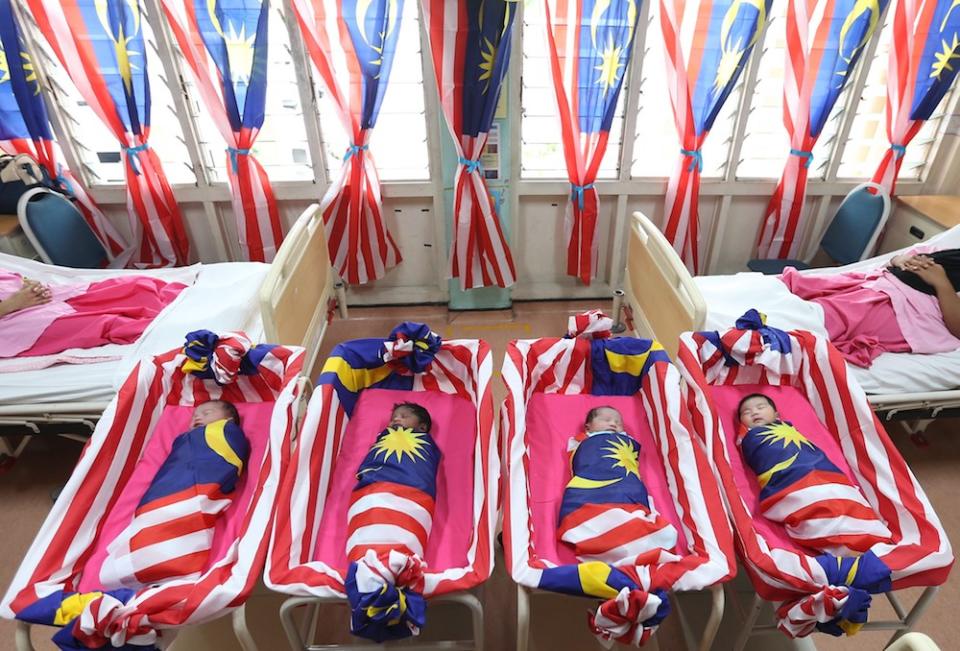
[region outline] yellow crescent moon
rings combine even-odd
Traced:
[[[945,29],[947,21],[952,12],[954,8],[960,5],[960,0],[953,0],[941,24],[940,31],[941,33]]]
[[[207,0],[207,9],[213,26],[216,31],[223,39],[227,38],[217,16],[216,9],[216,4],[217,0]]]
[[[595,3],[591,17],[591,34],[594,47],[596,47],[596,39],[598,23],[598,20],[607,9],[611,3],[611,0],[599,0]]]
[[[383,49],[383,44],[390,36],[397,26],[399,19],[397,5],[397,0],[389,0],[388,5],[387,28],[380,43],[376,45],[370,42],[367,36],[365,21],[366,15],[373,0],[358,0],[356,7],[355,14],[357,26],[362,38],[367,45],[374,49],[379,51]]]
[[[119,37],[113,30],[109,18],[109,0],[95,0],[94,4],[97,16],[100,21],[105,33],[109,34],[115,43]],[[140,28],[140,19],[139,6],[136,0],[125,0],[129,6],[131,15],[133,19],[134,27],[131,35],[138,33]]]
[[[567,485],[567,488],[582,489],[592,489],[601,488],[620,482],[622,478],[607,480],[594,480],[578,476],[573,476]]]
[[[637,9],[635,0],[630,0],[628,3],[627,13],[628,31],[627,43],[630,43],[632,39],[636,24],[637,16]]]
[[[862,14],[869,11],[871,14],[868,27],[865,31],[862,40],[852,49],[850,57],[846,58],[848,62],[852,60],[858,51],[862,48],[872,35],[879,19],[880,10],[878,0],[857,0],[853,8],[850,13],[846,18],[841,28],[839,40],[839,52],[843,57],[844,45],[846,35],[853,24]]]

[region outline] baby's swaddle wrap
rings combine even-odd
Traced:
[[[760,509],[764,516],[773,521],[782,523],[791,539],[810,548],[838,556],[853,555],[865,552],[878,542],[889,542],[891,533],[860,491],[835,464],[831,462],[824,452],[808,440],[788,422],[779,421],[749,429],[738,442],[746,462],[756,475],[760,486]]]
[[[423,587],[424,551],[431,531],[436,495],[436,480],[441,454],[429,433],[402,427],[389,427],[380,433],[357,471],[357,483],[352,492],[348,516],[346,552],[350,565],[345,584],[352,611],[351,629],[354,634],[380,641],[417,635],[424,623],[425,603],[422,595]]]
[[[212,546],[217,518],[232,504],[238,480],[246,465],[250,451],[249,443],[241,428],[231,420],[219,420],[183,433],[174,440],[168,455],[137,506],[133,520],[107,547],[108,554],[101,567],[100,578],[103,587],[134,587],[174,579],[187,579],[199,577],[207,563]]]
[[[674,557],[671,551],[677,544],[677,533],[674,527],[651,508],[649,496],[639,474],[640,444],[626,432],[592,432],[583,439],[572,453],[572,477],[564,490],[559,519],[559,538],[571,545],[580,561],[598,560],[613,565],[650,564],[664,562]]]

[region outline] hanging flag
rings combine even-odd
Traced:
[[[179,208],[156,153],[148,145],[150,125],[150,94],[145,43],[142,30],[143,17],[137,0],[99,0],[92,2],[81,0],[26,0],[27,5],[44,36],[85,100],[121,144],[127,183],[127,204],[131,229],[137,241],[134,263],[143,266],[185,265],[189,258],[189,243]]]
[[[72,173],[58,164],[48,117],[35,66],[25,47],[10,0],[0,0],[0,63],[0,125],[0,149],[9,154],[30,154],[61,187],[77,199],[78,206],[95,235],[113,255],[119,254],[126,246],[123,239]]]
[[[440,103],[459,158],[454,184],[454,220],[449,272],[451,278],[458,278],[463,289],[491,286],[509,287],[515,283],[516,274],[511,252],[504,236],[495,207],[495,203],[486,184],[480,158],[487,140],[510,57],[512,28],[518,7],[516,0],[486,2],[482,0],[421,0]]]
[[[290,0],[306,47],[350,140],[340,175],[328,189],[321,202],[330,256],[335,270],[346,282],[360,284],[380,279],[403,258],[385,224],[379,178],[369,144],[388,84],[399,36],[403,0],[344,0],[334,3],[317,0]]]
[[[950,88],[960,69],[955,61],[960,58],[960,11],[956,11],[960,3],[929,0],[899,0],[896,5],[893,22],[893,41],[890,49],[887,82],[886,131],[890,147],[885,153],[872,180],[883,186],[893,195],[906,148],[932,114]]]
[[[550,56],[552,78],[559,111],[562,141],[571,193],[565,216],[565,237],[567,245],[567,274],[578,278],[588,286],[596,273],[598,244],[596,237],[599,203],[599,196],[594,186],[606,148],[617,102],[630,61],[642,0],[587,0],[581,3],[564,0],[544,0],[548,48]]]
[[[692,34],[692,43],[686,45],[687,56],[681,34],[685,7],[691,5],[680,0],[660,0],[661,24],[665,43],[668,86],[676,124],[681,144],[680,157],[668,184],[665,199],[665,217],[664,234],[694,273],[700,272],[699,249],[699,222],[698,209],[700,176],[703,165],[701,148],[721,109],[736,84],[764,30],[773,0],[721,0],[696,4],[696,28]]]
[[[758,236],[758,255],[762,258],[796,258],[799,253],[800,239],[796,237],[804,207],[808,170],[813,158],[812,150],[836,101],[880,22],[888,0],[789,0],[786,25],[787,43],[787,61],[784,85],[784,123],[790,138],[791,147],[785,169],[770,201]]]
[[[227,144],[226,166],[241,247],[247,259],[266,263],[272,260],[283,237],[277,202],[266,172],[251,151],[264,120],[267,80],[269,2],[252,0],[239,3],[220,0],[161,0],[175,38],[196,81],[200,96]]]

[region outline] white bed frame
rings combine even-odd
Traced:
[[[628,245],[628,256],[624,282],[626,325],[639,336],[656,338],[673,357],[677,352],[680,334],[687,331],[699,331],[705,329],[707,309],[705,299],[680,258],[656,225],[640,212],[635,212],[632,217]],[[874,410],[888,420],[898,417],[918,419],[913,423],[905,423],[906,429],[912,434],[922,430],[931,420],[938,417],[944,410],[960,409],[960,389],[919,393],[887,394],[872,394],[867,397]]]
[[[338,304],[342,318],[347,316],[342,283],[335,287],[335,276],[330,263],[320,207],[313,203],[301,214],[284,240],[261,286],[259,300],[266,342],[305,347],[304,375],[310,378],[327,327]],[[85,431],[92,432],[108,402],[64,402],[60,403],[32,403],[0,406],[0,428],[22,430],[25,437],[15,446],[5,437],[0,435],[0,453],[16,458],[33,436],[45,432],[58,433],[57,428],[67,425],[74,436]]]

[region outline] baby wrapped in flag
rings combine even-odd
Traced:
[[[745,430],[738,442],[745,461],[756,475],[760,488],[760,507],[764,517],[784,525],[787,533],[792,540],[809,548],[838,556],[849,556],[867,552],[876,542],[890,542],[891,533],[869,504],[863,494],[827,456],[789,423],[781,420],[773,401],[765,394],[752,394],[742,399],[738,406],[738,417]]]
[[[660,563],[673,557],[671,551],[677,543],[677,533],[674,527],[655,511],[645,486],[639,475],[640,444],[624,431],[622,416],[618,410],[608,406],[590,409],[585,420],[585,432],[570,440],[572,476],[564,491],[559,519],[559,538],[571,545],[580,561],[602,561],[613,566]]]
[[[247,462],[250,450],[249,442],[240,427],[239,415],[233,404],[222,400],[212,400],[198,405],[193,412],[190,430],[181,434],[174,440],[169,454],[159,469],[137,507],[132,521],[107,547],[107,556],[99,570],[103,588],[134,587],[174,579],[199,578],[207,562],[213,542],[215,523],[231,504],[241,474]]]
[[[351,631],[356,635],[380,641],[417,635],[425,620],[425,604],[422,594],[423,557],[432,526],[436,493],[436,480],[441,454],[429,433],[432,425],[430,413],[417,403],[402,403],[393,406],[389,425],[378,436],[357,471],[357,483],[352,492],[348,515],[346,552],[350,565],[345,585],[352,611]]]

